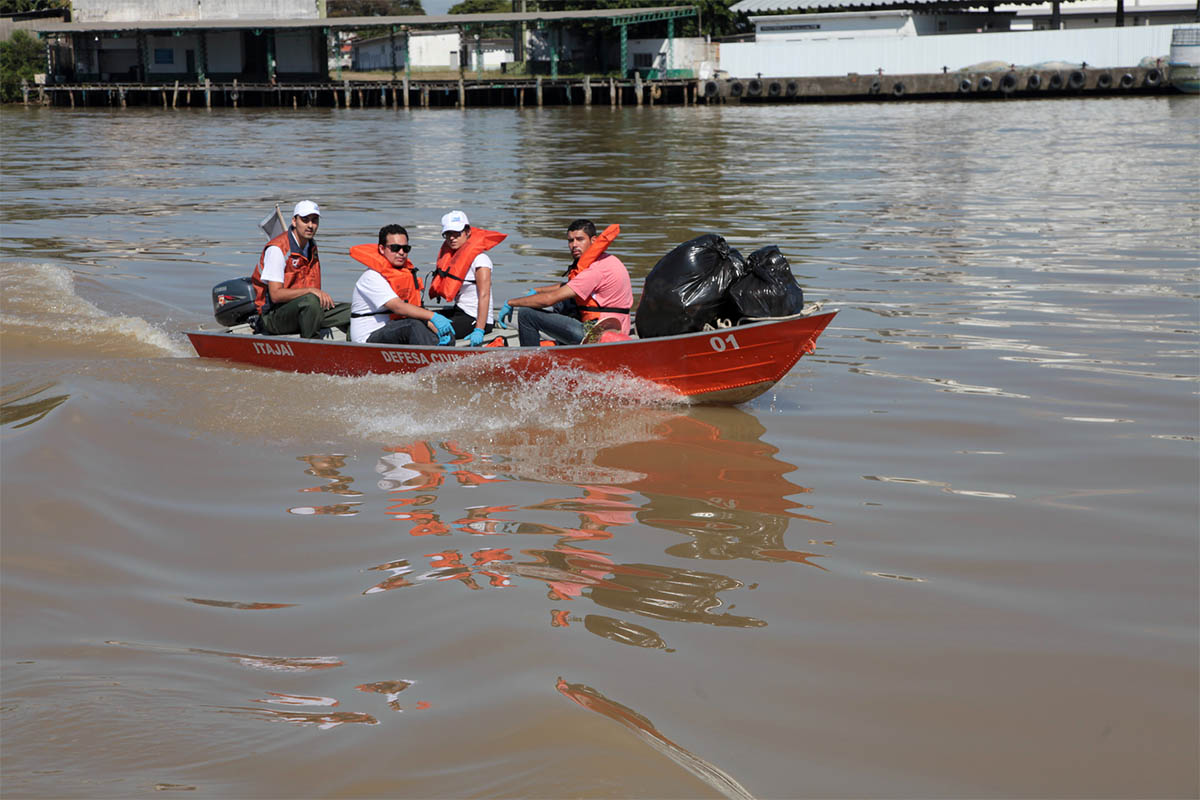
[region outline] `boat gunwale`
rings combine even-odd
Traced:
[[[831,320],[840,310],[826,311],[822,309],[812,314],[753,322],[729,327],[649,338],[634,338],[626,340],[572,345],[557,345],[551,348],[537,346],[473,347],[373,343],[344,340],[302,339],[287,335],[279,336],[250,333],[234,333],[230,327],[223,327],[218,330],[185,330],[181,332],[190,337],[194,335],[206,337],[286,343],[299,342],[310,344],[362,347],[374,349],[439,352],[443,353],[457,351],[474,354],[485,354],[490,352],[509,353],[528,353],[552,350],[557,353],[575,352],[581,349],[591,350],[598,347],[638,345],[659,342],[667,342],[707,336],[716,336],[739,331],[813,320],[827,316]]]

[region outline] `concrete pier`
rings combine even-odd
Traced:
[[[400,85],[387,81],[348,81],[306,84],[217,83],[207,79],[200,83],[134,83],[62,84],[39,87],[38,102],[61,107],[115,106],[161,106],[167,110],[193,106],[193,97],[203,97],[203,107],[354,108],[422,108],[525,107],[529,91],[538,107],[571,105],[573,90],[586,106],[603,103],[620,108],[631,98],[637,106],[705,104],[933,100],[977,100],[1075,96],[1115,96],[1176,93],[1169,81],[1169,68],[1165,66],[1096,69],[1092,67],[1054,70],[1016,68],[997,72],[956,72],[904,75],[879,73],[848,76],[695,80],[685,79],[656,80],[604,78],[593,82],[591,77],[548,79],[543,77],[496,80],[403,80]]]

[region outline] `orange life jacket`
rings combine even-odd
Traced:
[[[566,277],[568,282],[590,266],[604,254],[607,248],[620,232],[619,224],[608,225],[604,231],[596,236],[590,246],[580,256],[568,271]],[[631,308],[620,308],[600,306],[594,298],[589,297],[577,303],[580,315],[580,320],[586,322],[600,319],[614,314],[627,315],[631,312]]]
[[[262,314],[272,306],[267,285],[261,278],[266,250],[272,246],[277,247],[285,254],[285,263],[283,288],[321,288],[321,276],[316,241],[310,241],[309,256],[304,256],[297,248],[297,243],[290,230],[270,240],[263,250],[251,278],[255,293],[254,300],[258,313]]]
[[[501,243],[508,235],[480,228],[472,228],[470,237],[458,251],[452,251],[447,243],[443,242],[437,258],[437,264],[429,284],[429,295],[431,299],[454,300],[463,286],[465,277],[475,257]]]
[[[398,269],[391,265],[374,244],[361,244],[351,247],[350,254],[353,258],[383,276],[400,300],[418,307],[422,305],[423,283],[418,275],[417,270],[410,260],[407,267]],[[400,319],[403,315],[391,314],[391,319]]]

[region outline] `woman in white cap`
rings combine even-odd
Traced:
[[[320,263],[314,238],[320,222],[320,208],[315,202],[306,200],[295,204],[290,229],[269,242],[263,251],[251,279],[255,292],[255,301],[264,333],[276,335],[300,334],[302,338],[319,338],[323,329],[337,327],[348,333],[351,317],[350,303],[337,303],[321,287]]]
[[[506,238],[504,234],[480,228],[471,229],[466,213],[455,209],[441,218],[443,241],[428,291],[430,298],[448,301],[453,305],[443,313],[450,319],[456,338],[467,338],[470,346],[482,346],[484,334],[492,330],[494,320],[491,301],[492,261],[485,251],[490,250]]]

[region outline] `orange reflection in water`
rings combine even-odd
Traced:
[[[298,456],[297,460],[309,463],[309,469],[305,470],[305,474],[329,479],[327,483],[320,486],[301,489],[300,492],[328,492],[344,496],[361,496],[362,492],[348,488],[354,480],[351,476],[342,475],[340,470],[344,468],[346,463],[345,456],[337,453],[327,455],[312,455]]]
[[[654,749],[663,754],[731,800],[753,800],[753,796],[735,779],[715,765],[675,743],[659,731],[649,719],[630,708],[614,701],[589,686],[579,683],[568,683],[560,676],[556,682],[556,689],[564,696],[586,709],[602,715],[620,724]]]
[[[499,540],[478,549],[450,546],[424,553],[425,570],[411,556],[368,567],[389,575],[364,591],[367,595],[429,582],[458,584],[471,591],[512,587],[521,580],[543,582],[548,600],[558,603],[586,599],[605,609],[642,618],[748,628],[765,626],[766,620],[730,614],[720,594],[744,587],[741,581],[715,572],[654,563],[621,563],[606,545],[620,529],[642,525],[667,530],[682,537],[664,550],[668,557],[715,561],[742,559],[817,567],[826,553],[788,548],[785,538],[793,524],[827,524],[794,498],[812,491],[786,478],[795,468],[778,458],[778,449],[760,439],[766,431],[755,417],[736,409],[692,409],[685,415],[673,410],[618,410],[591,420],[583,430],[515,430],[489,434],[487,442],[417,442],[386,448],[378,464],[379,486],[389,494],[388,518],[408,525],[408,535],[475,536],[549,536],[554,540],[542,548],[516,549]],[[469,505],[452,519],[441,504],[443,487],[481,487],[513,480],[539,481],[571,489],[569,493],[523,506],[494,504]],[[629,645],[670,650],[662,636],[646,626],[600,613],[574,618],[566,610],[551,608],[550,625],[563,630],[582,618],[584,628],[599,636]],[[577,524],[545,521],[544,514],[575,516]]]
[[[308,463],[309,469],[303,470],[305,474],[328,479],[326,483],[319,486],[302,488],[298,490],[303,493],[322,492],[330,493],[345,497],[362,497],[362,492],[349,488],[354,478],[340,473],[346,464],[346,456],[338,454],[314,454],[298,456],[297,460]],[[345,502],[335,504],[312,506],[300,506],[289,508],[287,512],[297,515],[317,515],[352,516],[358,513],[357,502]]]

